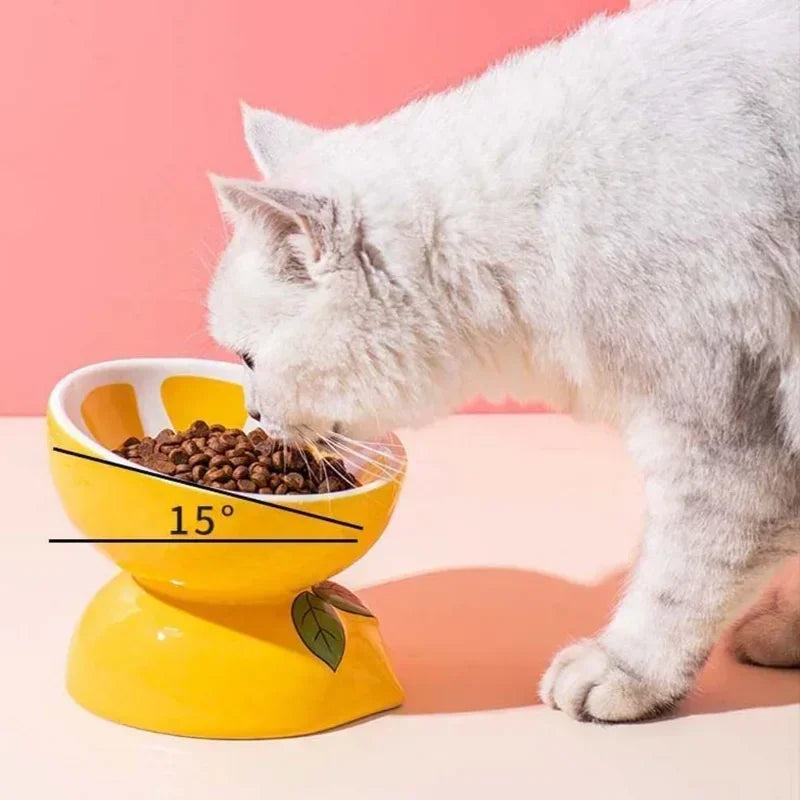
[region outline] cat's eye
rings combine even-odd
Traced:
[[[241,353],[240,356],[242,360],[247,367],[252,370],[254,369],[254,359],[249,354],[245,353]]]

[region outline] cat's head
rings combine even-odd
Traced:
[[[245,361],[246,406],[270,433],[287,438],[338,431],[357,438],[372,438],[396,427],[424,422],[451,404],[445,393],[452,364],[448,363],[446,333],[415,270],[424,245],[412,226],[393,219],[379,199],[370,203],[370,182],[357,149],[352,131],[319,131],[273,114],[244,108],[246,141],[266,181],[212,178],[222,210],[234,230],[207,296],[211,335]]]

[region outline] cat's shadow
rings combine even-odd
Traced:
[[[466,568],[427,573],[361,589],[358,594],[378,616],[391,661],[407,696],[400,713],[423,714],[489,710],[538,704],[537,685],[553,654],[570,640],[595,633],[610,616],[625,574],[617,572],[596,585],[582,585],[539,573],[507,568]],[[800,670],[774,670],[738,664],[728,653],[722,643],[715,649],[692,694],[679,706],[678,715],[709,713],[756,707],[784,705],[800,701]]]

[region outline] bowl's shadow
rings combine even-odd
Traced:
[[[538,704],[537,683],[554,653],[572,639],[594,633],[608,620],[625,575],[617,572],[594,586],[579,585],[553,576],[516,569],[494,568],[469,568],[423,574],[359,590],[359,595],[378,617],[393,666],[407,696],[400,713],[425,714],[510,708]],[[772,670],[736,663],[722,644],[716,648],[698,683],[698,687],[677,711],[681,715],[790,704],[800,701],[800,670]]]

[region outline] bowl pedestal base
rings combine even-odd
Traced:
[[[68,660],[67,687],[74,700],[99,716],[134,727],[171,734],[213,738],[267,738],[299,735],[322,731],[402,704],[403,694],[386,658],[376,619],[310,591],[291,592],[260,603],[229,604],[188,601],[149,590],[127,573],[121,573],[102,588],[89,604],[74,634]]]

